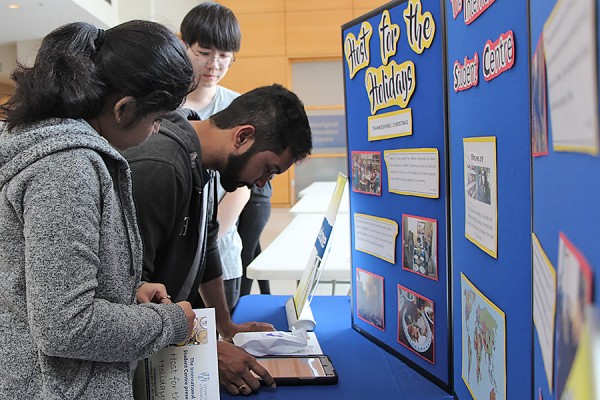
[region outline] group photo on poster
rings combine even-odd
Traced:
[[[384,311],[384,279],[380,276],[356,267],[356,299],[357,315],[360,319],[373,326],[381,330],[385,330]]]
[[[403,286],[398,285],[398,341],[403,345],[415,353],[420,357],[433,364],[434,362],[434,350],[435,346],[434,325],[435,318],[434,313],[434,306],[432,301]]]
[[[352,151],[352,190],[356,192],[374,195],[381,195],[381,153],[372,151]]]
[[[433,219],[403,214],[402,221],[403,257],[402,268],[431,279],[438,280],[437,253],[437,221]]]

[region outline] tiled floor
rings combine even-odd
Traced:
[[[272,208],[270,219],[264,229],[261,236],[261,248],[266,248],[281,231],[291,222],[295,215],[289,212],[289,208]],[[284,295],[294,295],[296,288],[296,280],[270,280],[271,294]],[[320,283],[316,290],[315,294],[320,295],[332,295],[332,285],[329,283]],[[350,284],[337,283],[335,289],[335,295],[347,295],[349,290]],[[251,293],[259,294],[258,285],[255,281],[253,285]]]

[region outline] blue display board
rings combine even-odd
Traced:
[[[600,174],[600,160],[594,151],[565,151],[556,145],[557,127],[553,125],[550,88],[544,87],[545,91],[540,109],[544,112],[547,132],[546,147],[538,150],[533,159],[533,231],[556,274],[557,287],[561,285],[559,243],[568,242],[589,268],[590,276],[585,276],[586,284],[591,284],[593,293],[600,283],[600,249],[598,245],[600,213],[600,185],[589,180]],[[534,334],[534,396],[545,399],[582,398],[581,394],[567,393],[566,382],[574,363],[575,350],[581,337],[579,333],[575,334],[574,326],[581,326],[581,315],[570,315],[561,294],[557,293],[553,337],[554,341],[551,354],[552,367],[545,366],[541,343],[537,325]],[[567,13],[559,8],[559,1],[530,0],[531,59],[535,60],[536,55],[547,63],[549,57],[543,47],[545,26],[551,19],[563,19]],[[592,76],[586,75],[577,76],[585,89],[590,89],[598,96],[598,59],[597,44],[600,39],[597,26],[599,1],[592,0],[594,11],[577,16],[577,26],[579,30],[590,26],[594,37],[586,39],[584,43],[589,43],[595,63]],[[574,131],[585,115],[572,113],[570,122]],[[570,87],[577,102],[582,87],[576,85]],[[550,85],[553,80],[549,78],[542,80],[542,85]],[[586,114],[598,114],[597,105]],[[573,341],[561,339],[573,332]],[[589,299],[598,306],[598,295]],[[537,101],[535,89],[531,99],[535,105]],[[571,24],[564,23],[564,29],[570,30]],[[579,390],[585,385],[581,382],[577,382]],[[570,44],[564,48],[574,49],[574,45]],[[562,54],[562,59],[567,60],[568,54]],[[552,68],[548,68],[547,74],[552,75]],[[568,31],[568,36],[575,37],[574,33]],[[574,3],[582,6],[583,1]],[[581,61],[585,58],[576,56]]]
[[[353,306],[353,325],[355,329],[406,361],[443,388],[450,390],[452,357],[449,309],[448,252],[448,215],[445,80],[444,33],[443,2],[422,0],[392,2],[343,26],[342,33],[348,154],[351,187],[350,208],[352,238]]]
[[[593,398],[589,362],[583,356],[591,354],[586,346],[587,304],[599,308],[595,289],[600,281],[599,210],[600,186],[592,181],[600,171],[600,139],[598,95],[599,33],[597,25],[600,0],[530,0],[451,0],[444,2],[415,0],[391,3],[343,26],[345,86],[349,168],[353,179],[351,199],[353,287],[353,327],[408,362],[433,381],[454,392],[457,399],[534,399]],[[429,343],[408,340],[418,326],[414,320],[405,321],[406,304],[414,304],[424,314],[431,312],[435,350],[427,352]],[[437,269],[434,277],[428,265],[431,229],[436,230]],[[428,15],[437,31],[429,42],[426,36]],[[408,25],[417,8],[419,30]],[[431,172],[436,170],[439,187],[432,187]]]
[[[452,287],[454,374],[453,380],[455,393],[459,399],[531,399],[533,395],[531,374],[532,333],[531,206],[529,71],[528,3],[522,0],[483,1],[451,0],[446,12],[449,125],[452,238]]]

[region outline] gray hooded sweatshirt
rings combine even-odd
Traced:
[[[129,362],[146,357],[169,345],[183,340],[187,332],[187,322],[182,309],[178,305],[135,304],[135,292],[139,284],[142,266],[142,245],[136,222],[129,167],[125,159],[84,120],[52,119],[8,131],[0,123],[0,366],[0,399],[133,399]]]

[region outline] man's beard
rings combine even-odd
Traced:
[[[220,182],[222,187],[228,192],[233,192],[239,187],[241,183],[249,187],[252,187],[253,182],[240,182],[240,176],[242,171],[248,163],[250,158],[254,152],[250,149],[239,156],[231,155],[228,156],[227,164],[224,170],[220,174]]]

